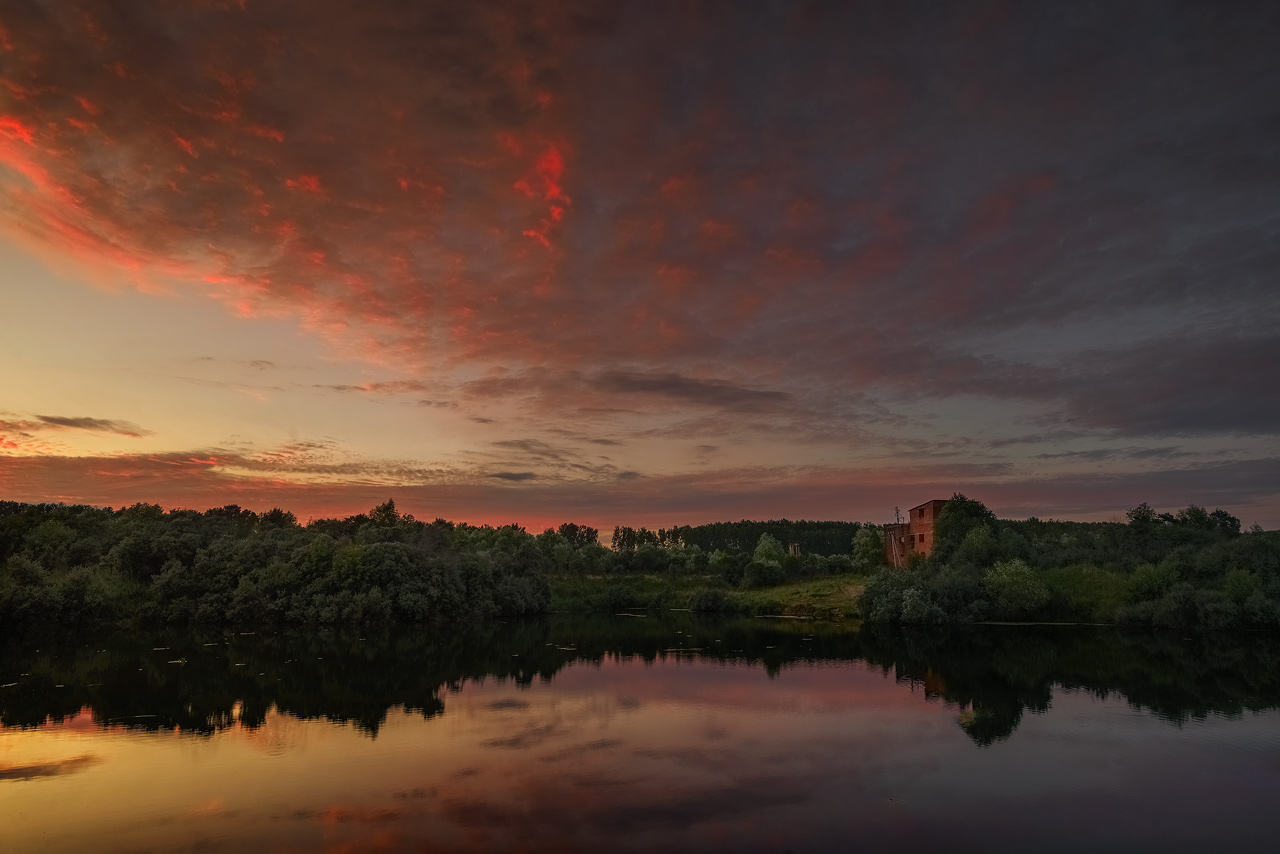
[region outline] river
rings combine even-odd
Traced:
[[[0,852],[98,852],[829,851],[1189,851],[1272,848],[1280,821],[1280,638],[1264,635],[1168,635],[1100,627],[990,626],[948,631],[893,631],[796,620],[712,619],[674,612],[663,616],[562,617],[476,626],[357,631],[149,632],[10,639],[0,651]]]

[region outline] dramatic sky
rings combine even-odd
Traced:
[[[288,507],[303,518],[361,511],[389,497],[419,517],[491,522],[667,525],[749,517],[892,519],[893,510],[962,490],[1005,516],[1107,519],[1144,500],[1163,510],[1204,503],[1274,529],[1280,517],[1280,6],[1256,2],[449,2],[290,0],[2,0],[0,33],[0,499],[117,505]]]

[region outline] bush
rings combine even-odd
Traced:
[[[1220,630],[1237,628],[1241,625],[1242,608],[1219,591],[1201,590],[1195,596],[1198,623],[1201,628],[1213,630]]]
[[[916,574],[890,569],[883,569],[874,576],[867,585],[858,601],[859,610],[865,620],[880,623],[895,623],[901,620],[904,593],[913,586]]]
[[[900,617],[901,622],[905,624],[922,625],[939,625],[948,622],[948,616],[936,603],[932,601],[927,592],[918,587],[911,587],[903,592]]]
[[[1160,628],[1186,628],[1195,624],[1197,617],[1197,611],[1194,588],[1184,582],[1173,586],[1162,598],[1155,600],[1151,614],[1151,624]]]
[[[982,579],[992,605],[992,615],[998,619],[1026,619],[1034,617],[1048,603],[1050,596],[1049,589],[1020,558],[999,563],[987,570]]]
[[[742,582],[743,587],[754,588],[773,586],[784,583],[787,579],[786,573],[780,562],[753,560],[745,567]]]
[[[853,571],[855,565],[853,559],[845,555],[834,555],[826,558],[826,572],[833,575],[846,574]]]
[[[611,587],[605,592],[605,605],[608,610],[615,611],[636,608],[639,603],[638,595],[630,586],[619,584]]]
[[[1253,573],[1243,569],[1234,569],[1227,573],[1223,580],[1222,591],[1227,598],[1239,606],[1243,606],[1258,587],[1257,577]]]
[[[1254,591],[1243,605],[1244,620],[1246,624],[1254,628],[1273,629],[1280,629],[1280,604],[1260,591]]]
[[[1146,564],[1138,568],[1130,578],[1126,592],[1127,602],[1134,603],[1160,599],[1179,581],[1176,571],[1165,565]]]

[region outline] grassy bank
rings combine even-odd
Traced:
[[[797,581],[758,589],[743,589],[730,586],[717,574],[668,575],[630,573],[605,575],[551,576],[551,610],[557,612],[595,612],[681,609],[759,615],[802,616],[835,619],[857,616],[857,602],[868,577],[860,574],[844,574]]]

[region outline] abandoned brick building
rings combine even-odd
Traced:
[[[887,565],[896,568],[904,568],[911,554],[918,554],[926,558],[932,553],[934,546],[934,527],[935,521],[947,501],[934,499],[912,508],[908,512],[906,521],[884,525],[884,555]]]

